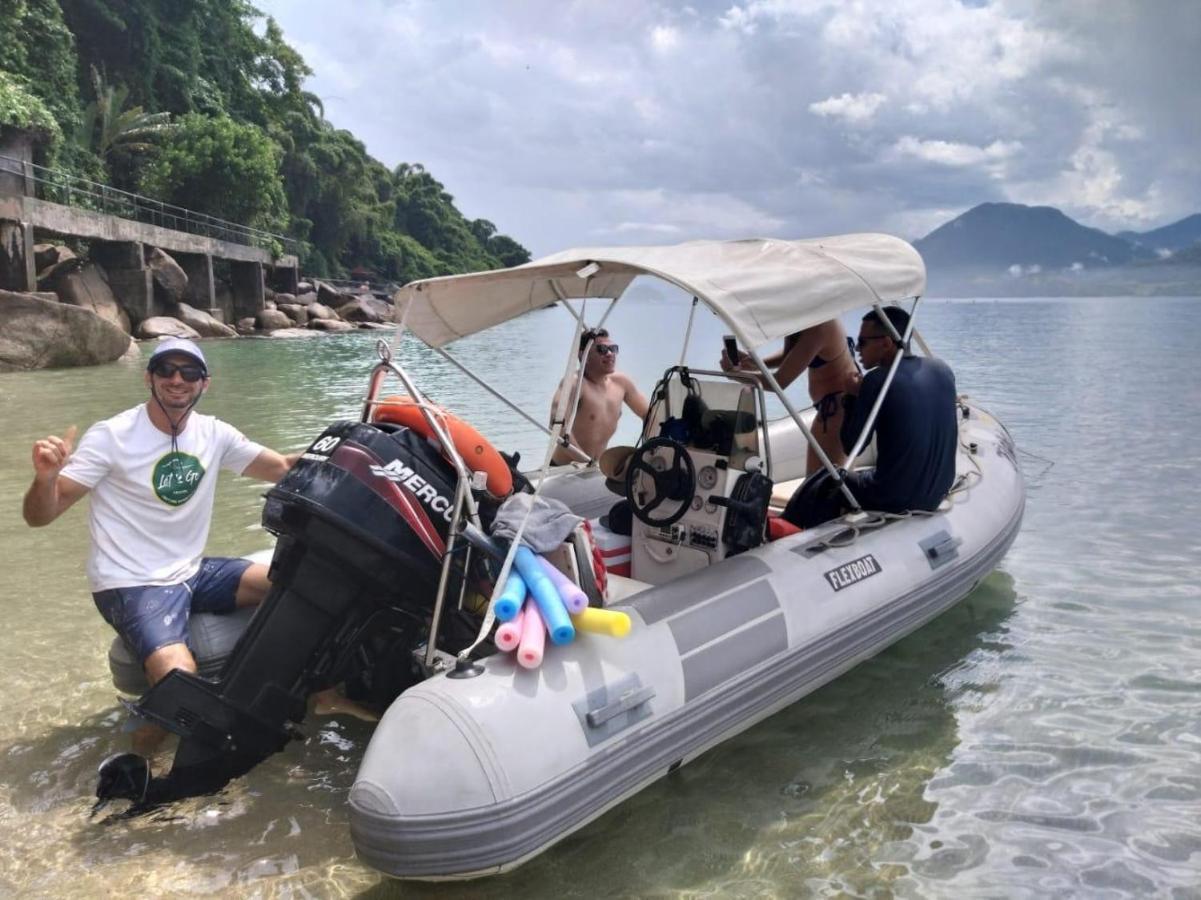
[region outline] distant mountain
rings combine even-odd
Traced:
[[[1081,225],[1054,208],[1001,203],[980,204],[914,242],[926,262],[929,295],[967,297],[1012,296],[1201,296],[1201,213],[1168,226],[1144,233],[1126,232],[1115,236]]]
[[[1154,252],[1162,250],[1179,251],[1201,242],[1201,214],[1194,214],[1169,225],[1143,233],[1128,231],[1120,232],[1117,236],[1134,245],[1143,247]]]
[[[1152,255],[1152,251],[1136,247],[1126,240],[1080,224],[1054,208],[1005,203],[985,203],[971,209],[915,242],[930,271],[976,271],[1001,273],[1018,267],[1023,271],[1119,266]]]

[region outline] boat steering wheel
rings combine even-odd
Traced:
[[[683,517],[695,492],[696,486],[696,470],[690,455],[682,443],[667,437],[656,437],[647,441],[633,453],[627,468],[625,491],[633,515],[645,524],[655,527],[664,527],[673,524]],[[638,473],[647,474],[653,486],[652,496],[645,502],[640,504],[636,499],[635,486]],[[666,470],[660,471],[652,466],[650,460],[653,452],[661,448],[669,448],[672,452],[670,462]],[[668,515],[659,517],[651,515],[666,499],[680,501],[678,510]]]

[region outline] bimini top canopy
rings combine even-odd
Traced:
[[[883,234],[856,234],[805,240],[696,241],[670,246],[590,248],[570,249],[514,268],[412,282],[396,293],[397,316],[424,342],[436,348],[565,298],[619,298],[638,275],[651,275],[672,283],[709,305],[746,347],[755,347],[857,308],[920,296],[925,290],[925,267],[918,252],[903,240]]]

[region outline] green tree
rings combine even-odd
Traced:
[[[279,147],[258,128],[236,122],[227,117],[211,117],[193,113],[181,117],[159,154],[143,170],[142,189],[169,203],[240,223],[273,229],[281,226],[286,203],[279,177]]]
[[[22,35],[22,40],[0,42],[0,69],[11,72],[26,91],[42,102],[66,135],[84,131],[88,139],[63,145],[76,170],[102,177],[104,157],[109,179],[177,204],[249,224],[282,229],[302,243],[302,265],[315,274],[339,275],[360,266],[399,280],[495,267],[529,259],[527,251],[485,219],[466,220],[443,185],[419,164],[404,165],[390,172],[351,134],[326,122],[321,100],[303,88],[311,70],[272,18],[265,18],[246,0],[0,0],[0,33]],[[83,125],[81,93],[88,93],[92,66],[113,84],[96,91],[95,124]],[[153,130],[166,112],[177,118],[178,130],[167,136]],[[146,149],[161,137],[162,151],[154,155],[132,151]]]
[[[56,0],[2,0],[0,6],[0,71],[9,75],[9,85],[18,85],[23,92],[38,99],[57,124],[42,160],[45,164],[59,162],[81,171],[89,171],[89,165],[72,146],[58,141],[60,136],[74,134],[79,126],[81,116],[74,40]]]
[[[7,126],[34,132],[51,143],[57,142],[61,137],[61,131],[57,122],[44,102],[30,91],[21,80],[9,73],[0,70],[0,130]]]
[[[141,106],[124,109],[129,92],[127,87],[110,85],[96,68],[92,66],[91,73],[95,99],[86,108],[76,141],[105,161],[113,153],[131,154],[148,152],[157,148],[155,140],[163,137],[171,129],[169,113],[146,113]]]

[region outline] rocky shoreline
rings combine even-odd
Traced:
[[[295,293],[276,292],[265,286],[263,308],[230,324],[214,313],[232,306],[223,295],[212,312],[187,304],[188,275],[168,253],[158,248],[146,248],[145,265],[152,272],[156,315],[135,319],[100,263],[80,257],[66,245],[40,244],[34,247],[37,271],[37,292],[0,291],[0,373],[109,363],[127,355],[141,355],[136,342],[170,336],[193,338],[260,336],[280,338],[392,328],[393,308],[389,299],[382,299],[365,290],[347,293],[319,280],[300,281]],[[229,285],[217,280],[217,293],[229,292]]]

